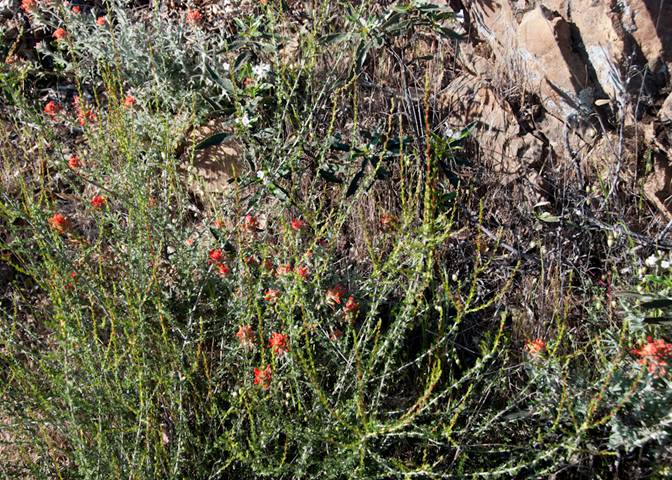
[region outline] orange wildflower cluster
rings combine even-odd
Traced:
[[[292,269],[291,264],[287,263],[286,264],[282,264],[277,267],[276,271],[276,275],[280,277],[281,276],[287,275],[291,273]]]
[[[74,170],[80,167],[81,167],[81,162],[79,158],[76,154],[74,154],[70,156],[68,160],[68,164],[69,168]]]
[[[225,262],[225,254],[221,248],[217,248],[210,251],[208,255],[210,264],[214,264],[217,269],[218,273],[221,277],[225,277],[230,273],[230,269]]]
[[[381,214],[380,221],[381,225],[384,230],[390,230],[396,225],[397,221],[396,217],[390,214],[386,213],[382,215]]]
[[[287,352],[288,350],[287,344],[288,340],[288,335],[281,333],[273,332],[269,340],[269,346],[274,354],[280,356]]]
[[[351,313],[353,314],[357,312],[359,308],[359,304],[358,303],[354,298],[353,296],[349,296],[349,297],[344,306],[343,307],[344,312],[347,313]]]
[[[136,103],[136,101],[135,97],[131,95],[127,95],[124,100],[123,104],[125,108],[129,108],[133,107]]]
[[[651,336],[649,336],[646,343],[639,348],[630,350],[632,354],[640,358],[639,363],[647,368],[650,373],[657,377],[661,377],[665,376],[667,372],[668,362],[672,357],[672,344],[666,342],[662,339],[653,340]]]
[[[49,223],[52,228],[59,233],[62,234],[66,231],[69,225],[68,219],[63,214],[57,213],[49,218]]]
[[[63,28],[57,28],[52,35],[53,38],[57,41],[59,41],[67,37],[67,33],[65,29]]]
[[[295,269],[296,274],[304,280],[308,278],[310,274],[310,272],[308,268],[304,266],[298,265]]]
[[[341,285],[339,284],[326,290],[325,297],[326,301],[330,306],[342,305],[343,312],[346,314],[356,314],[359,309],[360,305],[353,296],[349,296],[344,303],[343,298],[347,294],[347,290]]]
[[[325,297],[328,304],[333,306],[341,304],[342,298],[346,293],[345,288],[340,284],[335,286],[328,289],[325,294]]]
[[[22,0],[21,5],[21,9],[27,14],[35,10],[37,5],[35,0]]]
[[[97,115],[90,109],[85,106],[78,95],[73,98],[73,104],[77,112],[78,121],[81,126],[85,126],[88,121],[92,123],[96,121]]]
[[[263,389],[267,389],[270,387],[271,377],[271,373],[270,364],[264,369],[254,368],[254,385],[260,385]]]
[[[299,231],[303,229],[306,225],[305,221],[299,218],[294,218],[291,222],[291,228],[295,231]]]
[[[540,338],[537,338],[532,340],[528,340],[525,345],[527,352],[534,356],[539,355],[546,347],[545,341]]]
[[[45,105],[44,109],[44,113],[48,116],[53,120],[55,120],[56,116],[61,112],[63,108],[60,103],[54,102],[56,101],[51,100]]]
[[[102,195],[95,195],[91,200],[91,205],[95,208],[102,208],[106,205],[107,201]]]
[[[65,289],[71,289],[74,287],[74,283],[76,280],[77,275],[78,275],[76,271],[71,271],[70,275],[69,276],[71,280],[66,283],[65,285]]]
[[[264,300],[270,303],[275,303],[279,297],[280,295],[280,291],[276,289],[270,288],[265,292],[264,296]]]
[[[191,24],[195,24],[199,23],[202,19],[202,15],[199,10],[195,9],[189,9],[186,14],[186,21]]]
[[[256,233],[259,229],[258,219],[254,215],[249,214],[244,217],[243,222],[243,227],[242,225],[243,230],[249,233]]]

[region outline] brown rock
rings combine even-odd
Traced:
[[[470,8],[470,14],[478,31],[480,36],[487,42],[496,53],[500,55],[504,54],[512,48],[512,42],[515,40],[517,25],[513,8],[508,0],[478,0],[473,2]]]
[[[654,171],[647,178],[644,185],[644,191],[646,196],[659,210],[663,214],[670,220],[672,220],[672,167],[664,155],[658,154],[654,161]]]
[[[664,102],[658,114],[658,118],[663,122],[672,122],[672,93],[670,93]]]
[[[518,28],[517,36],[519,51],[526,61],[526,68],[531,79],[537,83],[545,109],[564,119],[577,111],[579,92],[588,86],[587,66],[573,48],[569,23],[559,15],[540,6],[525,14]]]
[[[612,99],[620,96],[623,88],[619,79],[620,75],[619,66],[624,62],[626,54],[626,43],[621,20],[607,1],[579,0],[571,0],[566,18],[570,19],[576,27],[578,38],[583,44],[591,66],[594,70],[602,90]]]
[[[484,158],[488,158],[496,172],[503,174],[503,181],[508,182],[521,175],[527,175],[530,165],[540,160],[543,153],[543,143],[531,134],[521,135],[520,126],[509,104],[484,82],[470,75],[465,75],[454,79],[439,99],[439,104],[448,114],[448,129],[459,130],[472,121],[478,122],[474,136],[484,154]]]
[[[216,145],[209,146],[199,150],[193,149],[196,145],[215,134],[224,132],[231,133],[230,129],[223,128],[215,122],[211,122],[205,125],[194,128],[189,135],[188,145],[181,157],[181,168],[187,172],[188,182],[190,189],[199,194],[210,193],[221,193],[230,190],[232,181],[242,172],[243,164],[241,160],[242,152],[242,146],[233,136]]]
[[[667,63],[669,65],[672,61],[672,3],[668,0],[622,0],[623,9],[622,18],[623,25],[637,43],[648,63],[652,71],[657,72]]]

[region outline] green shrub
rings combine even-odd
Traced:
[[[125,1],[107,3],[106,25],[96,25],[97,10],[74,13],[54,4],[32,14],[35,28],[65,28],[68,35],[45,50],[63,84],[31,112],[19,89],[1,152],[4,173],[25,168],[25,176],[13,177],[0,194],[0,249],[15,278],[3,296],[0,336],[3,387],[0,420],[17,457],[0,465],[3,475],[39,478],[477,478],[538,477],[586,468],[608,473],[614,458],[656,443],[667,446],[670,380],[638,362],[631,350],[642,332],[611,324],[586,336],[575,335],[564,316],[550,319],[552,336],[530,340],[524,349],[513,340],[507,297],[520,266],[499,267],[500,241],[481,227],[482,216],[469,224],[461,207],[475,194],[446,173],[444,164],[456,159],[470,130],[446,139],[437,134],[430,121],[430,69],[403,70],[416,78],[414,99],[384,99],[371,108],[361,83],[393,59],[392,41],[413,42],[421,32],[446,37],[451,16],[445,9],[417,2],[383,11],[368,4],[346,9],[327,1],[307,13],[310,21],[299,27],[273,2],[227,19],[226,28],[210,30],[158,5],[133,11]],[[239,142],[246,167],[223,194],[199,194],[186,187],[185,172],[198,151],[232,138]],[[190,130],[213,118],[222,130],[198,145],[188,139]],[[65,107],[52,115],[42,111],[47,99]],[[3,72],[3,87],[17,80]],[[284,49],[295,41],[298,55]],[[404,114],[409,103],[419,114]]]

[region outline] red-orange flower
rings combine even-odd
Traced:
[[[78,156],[74,154],[70,156],[68,160],[68,164],[69,168],[73,169],[73,170],[78,168],[81,166],[81,162]]]
[[[44,113],[53,119],[55,118],[57,114],[61,112],[62,108],[62,106],[58,103],[52,100],[45,105],[44,109]]]
[[[545,349],[546,345],[545,341],[540,338],[537,338],[533,340],[528,340],[525,345],[525,349],[531,354],[535,356],[538,355]]]
[[[277,267],[276,271],[276,275],[279,276],[287,275],[287,274],[291,273],[292,269],[291,265],[287,263],[288,264],[282,264]]]
[[[202,15],[199,10],[195,9],[189,9],[186,14],[186,20],[187,22],[192,24],[196,24],[200,22],[202,18]]]
[[[21,8],[25,13],[29,13],[35,9],[36,7],[36,1],[34,0],[22,0],[21,7]]]
[[[328,289],[325,294],[326,300],[329,305],[341,304],[342,297],[347,293],[344,287],[340,285],[337,285]]]
[[[264,389],[269,389],[271,380],[271,375],[270,364],[264,369],[254,368],[254,384],[259,385]]]
[[[304,266],[296,266],[295,271],[302,279],[306,279],[308,278],[310,273],[308,268]]]
[[[91,205],[95,208],[103,208],[106,204],[107,202],[105,198],[101,195],[95,195],[91,200]]]
[[[99,26],[104,26],[107,22],[106,18],[103,16],[99,16],[96,20],[95,24],[96,23]]]
[[[130,95],[127,95],[124,99],[124,100],[123,104],[125,108],[129,108],[134,106],[136,104],[136,100],[134,96]]]
[[[397,219],[393,215],[386,213],[380,216],[380,222],[383,229],[388,230],[394,227],[396,223]]]
[[[220,219],[219,218],[214,220],[213,224],[215,228],[220,229],[224,227],[224,222]]]
[[[97,120],[97,116],[96,113],[91,110],[85,110],[83,109],[78,112],[78,119],[80,126],[85,126],[87,122],[87,121],[93,123]]]
[[[275,303],[279,297],[280,296],[280,292],[276,289],[270,288],[265,292],[264,296],[264,300],[270,303]]]
[[[221,248],[211,249],[208,255],[210,260],[210,263],[215,263],[223,261],[225,257],[223,252]]]
[[[258,221],[256,217],[250,214],[249,214],[244,217],[243,224],[243,229],[248,232],[253,233],[251,232],[256,232],[258,229]]]
[[[218,273],[221,277],[226,277],[230,272],[230,268],[224,263],[220,263],[217,265]]]
[[[303,229],[306,225],[306,224],[302,219],[298,218],[294,218],[291,222],[291,228],[296,231],[299,231]]]
[[[235,335],[237,338],[241,346],[248,348],[254,346],[254,333],[252,327],[249,325],[241,325]]]
[[[665,376],[667,372],[668,362],[672,357],[672,344],[666,342],[662,339],[658,339],[654,340],[649,336],[646,344],[642,345],[639,349],[632,349],[631,353],[636,356],[640,357],[639,363],[647,368],[650,373],[657,377]]]
[[[69,276],[71,279],[71,281],[68,281],[65,286],[65,289],[70,289],[74,287],[74,282],[76,281],[77,273],[76,271],[71,271],[70,275]]]
[[[58,41],[64,39],[67,35],[67,31],[63,28],[57,28],[52,35],[53,38]]]
[[[269,346],[274,354],[278,355],[282,355],[288,351],[287,342],[289,337],[285,334],[273,332],[269,340]]]
[[[74,96],[73,100],[73,104],[77,111],[77,115],[80,126],[85,126],[88,121],[93,123],[97,120],[97,116],[95,112],[83,105],[79,96]]]
[[[49,218],[49,223],[51,227],[59,233],[64,233],[67,229],[69,225],[69,221],[63,214],[57,213]]]
[[[353,313],[353,314],[357,312],[359,308],[359,303],[355,300],[353,296],[349,296],[348,300],[346,302],[343,307],[344,312],[347,313]]]
[[[73,6],[72,8],[72,12],[75,14],[77,14],[81,13],[81,7],[77,6]]]

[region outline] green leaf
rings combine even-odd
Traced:
[[[350,197],[350,196],[354,195],[359,187],[361,181],[365,174],[365,170],[368,163],[368,159],[364,157],[360,165],[360,168],[356,175],[352,179],[346,192],[346,197]]]
[[[199,143],[195,146],[195,150],[201,150],[207,148],[211,146],[218,145],[222,143],[232,137],[233,137],[233,134],[228,132],[219,132],[221,133],[214,134],[208,137]]]
[[[357,49],[355,57],[356,59],[356,65],[357,71],[362,70],[367,58],[369,49],[368,45],[365,41],[361,41]]]
[[[234,93],[235,88],[232,82],[228,79],[223,78],[218,75],[206,61],[205,66],[206,70],[213,80],[219,85],[228,93]]]
[[[543,212],[536,216],[540,220],[547,223],[556,223],[560,222],[560,217],[553,215],[548,212]]]
[[[334,44],[341,43],[349,39],[350,34],[338,33],[330,34],[324,36],[320,38],[320,42],[324,44]]]
[[[284,203],[290,203],[289,196],[285,189],[276,184],[277,183],[272,182],[267,185],[267,187],[272,194],[277,198]]]
[[[660,299],[656,299],[642,303],[642,308],[647,309],[666,308],[672,306],[672,299],[662,298],[658,298]]]

